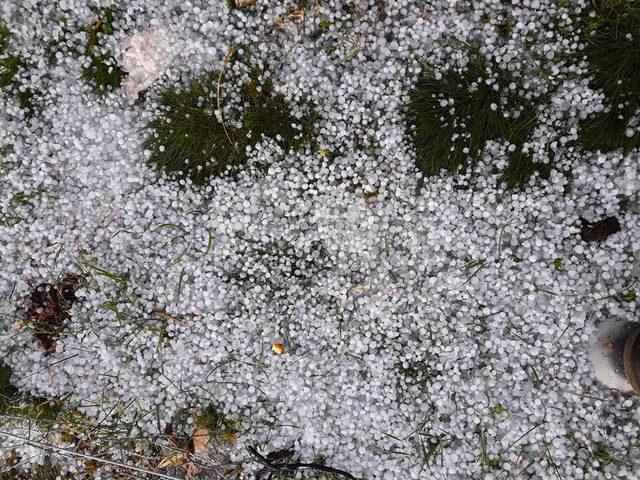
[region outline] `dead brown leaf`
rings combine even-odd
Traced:
[[[56,337],[62,330],[69,311],[76,298],[75,292],[81,281],[81,277],[75,274],[69,273],[57,285],[41,284],[36,287],[31,295],[29,308],[26,313],[25,321],[34,331],[35,340],[41,345],[47,356],[56,350],[57,342]]]
[[[193,435],[193,450],[195,454],[205,454],[210,451],[211,447],[211,441],[210,434],[208,429],[203,427],[198,427],[195,431]]]
[[[191,479],[197,476],[200,472],[200,468],[192,462],[189,462],[186,466],[186,477],[187,479]]]

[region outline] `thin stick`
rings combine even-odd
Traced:
[[[174,321],[174,322],[178,321],[174,317],[167,313],[163,310],[153,310],[153,313],[162,318],[166,320]]]

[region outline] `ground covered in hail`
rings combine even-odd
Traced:
[[[0,415],[0,478],[246,478],[280,468],[272,478],[449,479],[574,479],[637,478],[640,438],[639,400],[597,383],[589,358],[588,344],[602,320],[638,321],[640,86],[640,4],[631,0],[127,0],[4,0],[0,5]]]

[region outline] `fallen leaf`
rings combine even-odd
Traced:
[[[158,464],[157,468],[161,469],[165,468],[170,465],[179,466],[187,462],[187,456],[184,454],[177,454],[165,458]]]
[[[186,467],[186,478],[189,479],[196,477],[200,472],[200,468],[192,462],[189,462]]]
[[[282,355],[285,351],[283,344],[277,342],[272,345],[272,350],[278,355]]]
[[[153,313],[162,318],[166,320],[174,321],[175,323],[176,319],[174,317],[167,313],[163,310],[153,310]]]
[[[305,12],[305,8],[303,7],[299,7],[289,13],[289,18],[293,20],[297,20],[303,16]]]
[[[372,191],[365,191],[363,195],[367,201],[378,196],[379,195],[379,191],[377,188]]]
[[[210,435],[208,429],[203,427],[198,427],[195,431],[193,435],[193,449],[194,453],[199,454],[204,454],[210,451]]]

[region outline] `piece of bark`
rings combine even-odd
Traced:
[[[588,241],[600,241],[605,239],[611,235],[622,230],[620,224],[616,217],[608,217],[595,223],[591,223],[583,219],[581,219],[582,224],[580,233],[583,240]]]

